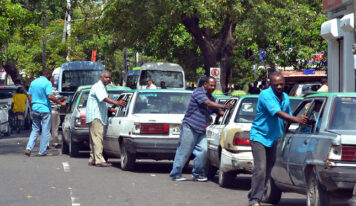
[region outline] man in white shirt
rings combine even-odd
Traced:
[[[151,79],[149,79],[148,78],[147,83],[146,89],[157,89],[157,87],[153,84]]]
[[[321,80],[322,86],[316,91],[321,92],[328,92],[328,82],[326,78],[324,78]]]

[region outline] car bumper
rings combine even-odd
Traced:
[[[71,130],[71,136],[73,141],[76,142],[80,142],[89,141],[89,128],[81,128],[79,129],[75,129]]]
[[[352,191],[356,182],[356,178],[355,167],[334,167],[336,168],[332,168],[324,169],[326,168],[321,168],[319,172],[321,185],[322,184],[326,187],[328,191],[343,190],[348,190]]]
[[[251,151],[232,153],[226,150],[227,149],[222,149],[221,156],[220,169],[225,172],[239,170],[243,171],[247,173],[252,173],[253,167],[253,156]]]
[[[124,138],[124,143],[130,153],[154,153],[171,154],[174,156],[175,153],[177,148],[179,139],[170,137],[171,138]]]

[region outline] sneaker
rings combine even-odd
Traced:
[[[173,177],[172,180],[175,181],[185,181],[186,179],[187,178],[180,176],[176,176],[178,177]]]
[[[193,176],[193,181],[205,182],[209,179],[207,177],[203,176],[199,176],[197,177]]]
[[[31,154],[31,150],[27,149],[25,151],[25,155],[29,156],[29,158]]]
[[[260,206],[260,203],[256,202],[258,203],[255,203],[249,206]]]

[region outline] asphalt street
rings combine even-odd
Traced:
[[[19,134],[14,134],[9,137],[0,137],[0,206],[98,206],[105,205],[136,206],[148,205],[146,206],[187,205],[203,206],[210,205],[230,205],[243,206],[248,204],[247,195],[250,185],[250,175],[237,176],[234,188],[219,188],[217,175],[213,181],[203,182],[195,182],[191,181],[179,182],[172,182],[168,175],[172,166],[172,161],[138,161],[134,171],[127,172],[120,169],[120,159],[108,159],[113,163],[113,167],[103,168],[88,166],[88,153],[84,153],[78,158],[71,158],[67,155],[62,155],[58,149],[50,149],[55,155],[51,157],[41,157],[37,156],[39,141],[30,157],[23,155],[30,131],[23,131]],[[296,194],[283,194],[280,206],[305,206],[305,196]],[[185,169],[184,176],[190,179],[192,172]]]

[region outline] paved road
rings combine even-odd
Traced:
[[[67,155],[61,155],[59,150],[50,150],[58,155],[51,157],[38,157],[33,151],[30,158],[24,155],[24,149],[30,133],[26,130],[20,134],[9,137],[0,137],[0,206],[92,206],[111,205],[130,206],[143,205],[147,206],[186,205],[204,206],[209,205],[232,205],[243,206],[248,204],[246,196],[250,186],[250,176],[239,176],[236,180],[234,187],[229,189],[218,187],[217,177],[212,181],[200,183],[191,181],[179,182],[172,182],[168,176],[173,163],[169,161],[138,161],[135,170],[131,172],[121,171],[119,159],[110,159],[114,166],[109,168],[88,167],[88,154],[84,154],[78,158],[71,158]],[[280,206],[305,206],[305,196],[296,194],[283,194]],[[185,171],[184,177],[190,177],[190,171]]]

